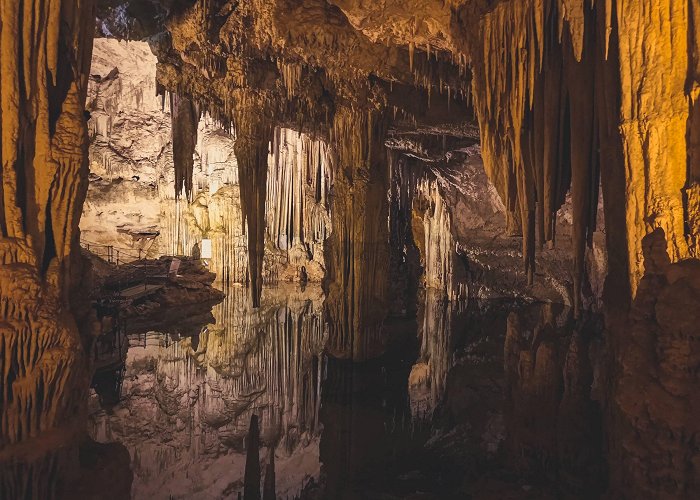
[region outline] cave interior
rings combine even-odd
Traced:
[[[259,498],[691,499],[700,493],[700,105],[700,0],[15,0],[0,6],[0,499]]]

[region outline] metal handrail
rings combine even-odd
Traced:
[[[124,248],[96,243],[81,239],[80,244],[87,250],[102,258],[112,264],[120,265],[122,263],[132,262],[136,260],[140,260],[145,257],[146,253],[143,249],[138,249],[138,254],[132,253],[133,249]],[[122,257],[130,258],[132,260],[126,260]]]

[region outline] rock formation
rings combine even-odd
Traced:
[[[113,247],[114,257],[127,262],[143,256],[157,257],[162,254],[191,256],[200,249],[202,238],[212,241],[211,265],[219,283],[245,283],[248,279],[247,224],[243,222],[238,166],[235,151],[236,138],[208,115],[196,116],[197,128],[187,136],[196,140],[188,146],[193,160],[189,174],[176,179],[173,171],[174,153],[172,148],[171,99],[161,99],[155,93],[156,60],[145,42],[120,42],[113,39],[97,38],[95,44],[87,106],[91,113],[89,125],[92,131],[90,151],[91,182],[81,222],[83,246],[104,258],[108,247]],[[330,183],[329,150],[323,141],[283,128],[276,128],[266,164],[270,172],[265,203],[265,249],[262,278],[264,282],[298,280],[299,270],[304,266],[310,279],[319,283],[324,273],[323,243],[330,232],[328,189]]]
[[[84,111],[92,44],[93,2],[15,2],[3,6],[0,15],[0,49],[2,53],[0,84],[2,147],[2,180],[0,220],[0,303],[2,323],[0,334],[0,406],[2,410],[0,434],[0,491],[7,497],[41,496],[50,497],[55,494],[55,483],[46,476],[66,474],[66,467],[77,465],[76,447],[71,448],[84,420],[84,400],[89,380],[84,348],[89,345],[89,327],[80,332],[75,320],[84,308],[72,300],[80,275],[77,225],[86,190],[88,137]]]

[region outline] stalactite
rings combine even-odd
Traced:
[[[262,272],[264,255],[265,227],[265,208],[269,150],[273,135],[273,130],[267,107],[270,102],[259,96],[245,92],[241,96],[235,110],[236,140],[234,148],[238,162],[243,223],[247,223],[250,287],[254,306],[259,305],[262,288]]]
[[[649,360],[669,351],[654,347],[648,329],[656,341],[672,343],[685,329],[665,330],[677,320],[658,317],[664,306],[649,306],[667,300],[671,291],[657,292],[669,282],[659,276],[678,265],[688,265],[687,283],[695,262],[683,260],[696,255],[699,227],[697,192],[697,122],[695,114],[697,92],[697,2],[609,0],[604,1],[554,0],[546,1],[500,2],[481,11],[479,36],[471,39],[474,76],[473,87],[487,171],[510,209],[531,210],[530,195],[533,187],[526,177],[532,169],[537,204],[536,219],[545,227],[535,231],[543,242],[554,240],[554,212],[570,186],[573,212],[573,274],[576,314],[582,316],[581,289],[585,280],[585,253],[594,233],[599,187],[603,192],[609,269],[605,288],[609,345],[615,365],[610,400],[611,490],[638,498],[659,493],[662,484],[665,494],[682,497],[693,489],[692,473],[695,454],[679,436],[692,432],[686,423],[680,432],[677,422],[693,420],[693,410],[687,407],[670,410],[667,402],[684,400],[677,393],[693,381],[676,382],[656,391],[648,406],[639,406],[639,385],[656,384],[661,375],[650,377],[640,373],[662,373],[665,360],[647,361],[645,370],[635,368],[641,359]],[[664,456],[677,456],[672,467],[658,457],[657,437],[651,429],[665,429]],[[524,257],[530,258],[532,231],[524,227]],[[656,313],[640,313],[645,307],[655,307]],[[676,309],[674,318],[690,316]],[[653,408],[663,404],[663,416]],[[684,366],[685,361],[676,361],[673,366]]]
[[[654,227],[663,227],[669,236],[669,251],[675,261],[689,254],[682,227],[692,218],[690,214],[683,216],[681,191],[685,178],[683,131],[687,121],[687,97],[684,89],[687,37],[672,34],[684,32],[688,22],[687,8],[679,4],[643,7],[626,0],[587,3],[579,0],[503,2],[483,12],[480,21],[482,37],[472,36],[470,43],[474,73],[473,92],[482,135],[482,147],[486,170],[523,233],[523,254],[529,274],[533,271],[535,242],[554,243],[555,214],[571,186],[574,215],[574,283],[577,311],[584,274],[584,255],[595,228],[600,163],[605,195],[624,198],[625,221],[610,221],[606,230],[626,234],[627,256],[618,260],[625,266],[632,292],[643,272],[640,243],[643,236]],[[612,187],[612,180],[623,167],[626,174],[624,191]],[[655,95],[660,87],[666,92],[663,99],[637,100],[645,92]],[[671,127],[662,126],[656,116],[674,116]],[[655,11],[662,13],[658,23],[642,13]],[[618,117],[600,105],[619,105]],[[651,219],[644,207],[657,206]],[[614,126],[622,126],[622,136],[614,135]],[[656,60],[659,64],[647,64],[640,60]],[[649,33],[649,37],[638,39],[639,33]],[[604,84],[616,84],[616,92]]]
[[[193,157],[197,140],[197,131],[200,115],[198,108],[191,99],[171,93],[171,99],[170,103],[172,122],[173,161],[175,172],[175,192],[177,197],[184,191],[188,199],[192,196],[193,171],[194,161]]]
[[[282,76],[288,99],[290,99],[297,94],[301,80],[303,67],[298,64],[291,64],[278,60],[278,67]]]
[[[330,224],[329,211],[326,205],[329,171],[328,147],[325,142],[313,139],[306,134],[300,134],[289,129],[278,128],[275,132],[269,166],[266,209],[267,213],[267,237],[275,248],[285,253],[291,265],[299,267],[308,264],[309,260],[323,263],[323,244],[330,232]]]
[[[333,231],[326,244],[326,285],[328,296],[326,304],[329,314],[331,350],[337,356],[360,359],[376,354],[377,349],[381,350],[381,323],[386,313],[388,257],[388,169],[384,144],[386,129],[385,111],[340,107],[334,118],[331,141],[338,157],[331,196]]]

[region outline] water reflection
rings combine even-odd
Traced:
[[[591,383],[591,367],[583,355],[593,333],[572,329],[568,310],[558,310],[556,321],[550,306],[504,302],[449,303],[430,291],[419,294],[417,319],[388,319],[384,329],[391,346],[382,357],[360,363],[328,356],[328,331],[323,314],[323,295],[319,287],[266,289],[260,309],[252,309],[246,288],[230,288],[225,301],[212,309],[215,321],[190,338],[152,332],[142,336],[130,336],[120,389],[116,378],[96,381],[91,405],[90,432],[98,442],[121,441],[131,453],[133,474],[132,498],[235,498],[244,488],[249,427],[254,420],[259,426],[259,471],[255,476],[270,491],[273,480],[277,498],[402,498],[421,492],[428,498],[502,497],[508,491],[523,492],[518,477],[504,470],[517,471],[528,481],[537,474],[552,480],[552,471],[580,490],[580,478],[588,479],[596,451],[563,427],[591,426],[591,419],[599,419],[586,389]],[[527,360],[532,360],[537,373],[545,364],[552,377],[527,377]],[[590,456],[584,468],[565,465],[582,450]],[[537,488],[515,498],[546,498],[548,493]],[[117,387],[119,402],[107,401],[105,388]],[[533,466],[533,458],[547,461],[547,467]],[[593,431],[586,433],[588,443],[598,437]],[[545,351],[562,353],[557,356],[544,356]],[[583,408],[583,422],[574,414]],[[560,433],[545,432],[544,424]]]
[[[100,442],[121,441],[131,452],[134,473],[133,496],[137,498],[155,497],[218,498],[242,489],[245,460],[244,441],[252,413],[259,416],[263,449],[276,449],[277,493],[281,498],[296,496],[306,483],[319,475],[319,387],[323,361],[322,350],[326,339],[321,316],[322,296],[320,290],[311,288],[291,294],[268,292],[260,309],[253,309],[249,303],[247,289],[232,287],[224,301],[212,310],[217,322],[210,325],[196,338],[183,338],[174,342],[170,335],[152,332],[143,337],[132,337],[127,357],[120,403],[105,410],[93,399],[90,423],[92,436]],[[267,460],[267,451],[263,451],[261,460]]]
[[[420,351],[418,359],[413,366],[408,380],[411,411],[415,419],[430,420],[444,393],[447,376],[453,362],[453,334],[458,328],[459,321],[464,315],[466,311],[466,302],[450,302],[446,300],[441,292],[431,289],[420,292],[418,300],[420,304],[418,308],[418,334],[420,341]]]

